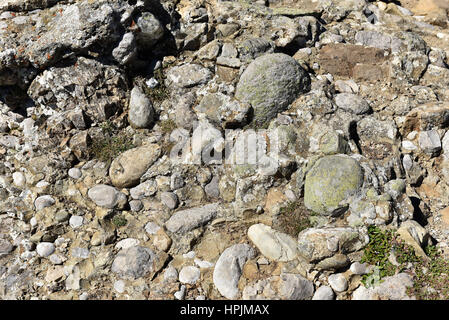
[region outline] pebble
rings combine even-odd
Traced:
[[[21,172],[14,172],[12,176],[13,178],[13,182],[17,187],[22,188],[26,187],[26,180],[25,175]]]
[[[47,257],[51,255],[55,250],[55,246],[53,243],[47,242],[41,242],[36,246],[36,250],[37,254],[41,257]]]
[[[236,244],[223,251],[216,263],[213,273],[213,282],[220,293],[228,299],[236,299],[239,294],[238,283],[242,272],[243,266],[247,260],[254,258],[256,253],[254,249],[247,244]]]
[[[164,274],[164,280],[167,281],[177,281],[178,277],[178,273],[176,269],[172,266],[170,266],[166,268]]]
[[[140,241],[137,239],[132,238],[128,238],[120,241],[115,245],[115,248],[120,250],[121,249],[126,249],[139,245]]]
[[[49,207],[56,203],[55,202],[54,198],[49,195],[45,195],[37,198],[34,203],[36,211],[39,211],[47,207]]]
[[[71,216],[69,220],[69,225],[74,229],[78,228],[83,225],[84,218],[81,216]]]
[[[174,297],[178,300],[183,300],[185,296],[186,290],[186,286],[184,285],[182,285],[179,291],[178,291],[174,293]]]
[[[119,280],[115,281],[113,286],[116,292],[117,291],[119,293],[123,293],[125,290],[125,286],[126,286],[124,281],[122,280]]]
[[[82,171],[78,168],[72,168],[68,170],[68,174],[69,176],[70,177],[76,180],[81,178],[82,176]]]
[[[178,204],[178,198],[175,193],[169,192],[165,192],[161,193],[161,202],[167,207],[172,210],[176,208]]]
[[[358,262],[351,263],[350,270],[353,274],[362,275],[367,273],[367,265],[364,263],[362,264]]]
[[[327,286],[320,286],[315,292],[312,298],[312,300],[333,300],[335,296],[335,295],[331,287]]]
[[[145,230],[148,234],[153,235],[155,235],[161,228],[160,226],[153,222],[148,222],[145,226]]]
[[[201,273],[199,268],[192,266],[185,266],[187,267],[183,267],[179,273],[179,280],[181,283],[190,284],[194,284],[200,279]]]
[[[328,282],[332,289],[336,291],[337,292],[342,292],[348,289],[348,283],[345,277],[341,274],[333,274],[328,277]]]

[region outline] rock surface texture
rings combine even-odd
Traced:
[[[249,299],[272,300],[449,299],[449,89],[449,5],[444,0],[268,0],[0,0],[0,300],[198,300]]]

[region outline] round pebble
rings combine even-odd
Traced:
[[[52,254],[55,250],[55,246],[53,243],[47,242],[42,242],[37,245],[36,250],[37,254],[41,257],[47,257]]]
[[[68,173],[69,177],[73,178],[74,179],[80,179],[82,176],[82,171],[78,168],[72,168],[68,170]]]
[[[348,283],[345,277],[341,274],[333,274],[328,277],[328,282],[331,287],[334,291],[341,292],[345,291],[348,287]]]
[[[192,284],[196,283],[200,278],[201,274],[199,268],[192,266],[187,266],[182,268],[179,274],[179,280],[181,283]]]
[[[313,298],[312,296],[312,300],[333,300],[335,295],[331,287],[327,286],[320,286],[315,292]]]
[[[83,225],[83,220],[85,219],[81,216],[73,216],[69,219],[69,223],[72,228],[75,229]]]
[[[115,282],[113,286],[116,292],[117,291],[119,293],[123,293],[125,290],[125,282],[123,280],[119,280]]]

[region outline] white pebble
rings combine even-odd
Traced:
[[[69,220],[69,225],[74,229],[75,229],[83,225],[83,220],[85,219],[81,216],[71,216],[71,218]]]
[[[47,257],[52,254],[55,250],[55,247],[53,243],[47,242],[41,242],[36,246],[36,250],[37,254],[41,257]]]

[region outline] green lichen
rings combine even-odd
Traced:
[[[363,183],[363,175],[362,170],[357,161],[349,157],[335,156],[326,156],[317,161],[314,167],[307,173],[305,183],[305,191],[304,200],[307,207],[312,210],[318,213],[327,215],[332,214],[334,210],[344,207],[341,202],[357,192]]]

